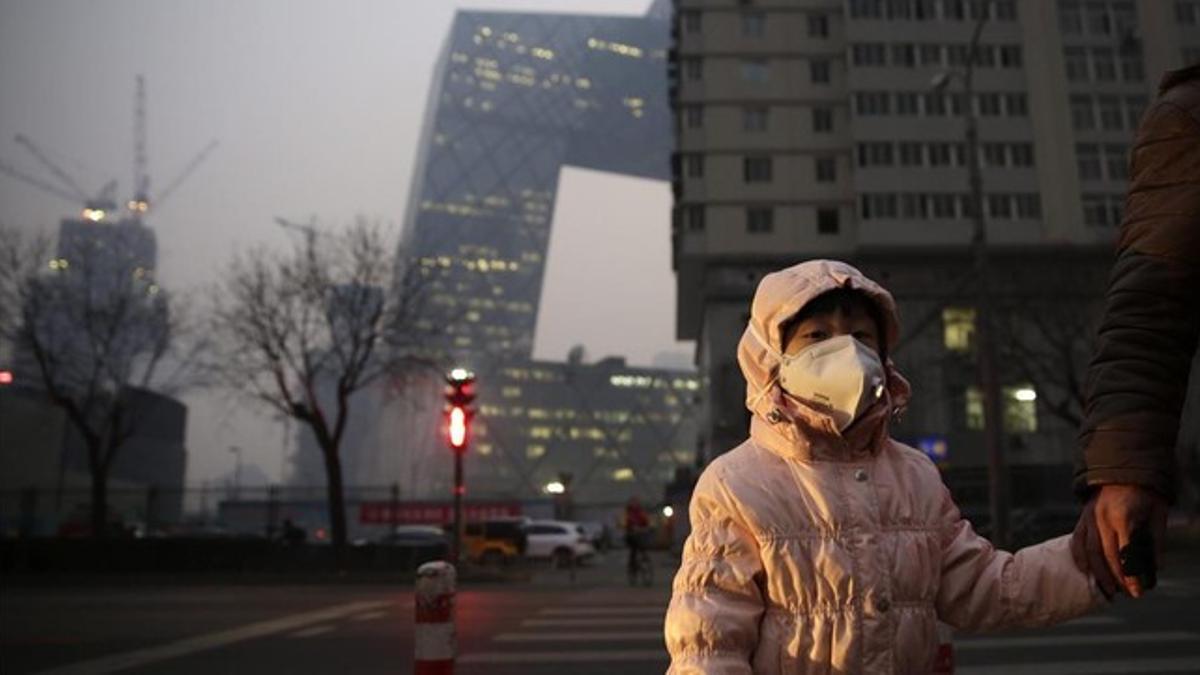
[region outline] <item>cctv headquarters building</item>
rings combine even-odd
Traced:
[[[536,497],[548,482],[569,476],[577,499],[613,501],[632,495],[658,496],[677,466],[694,462],[696,426],[692,413],[700,388],[694,372],[629,367],[618,357],[594,363],[533,361],[533,343],[560,170],[567,165],[657,180],[670,178],[671,119],[666,98],[669,2],[657,2],[644,17],[474,12],[458,12],[433,77],[399,254],[418,268],[426,314],[416,321],[441,366],[466,365],[479,374],[478,423],[466,464],[468,496]],[[396,476],[408,496],[431,497],[447,494],[450,462],[433,420],[439,419],[442,403],[431,382],[397,391],[368,415],[378,420],[373,436],[347,450],[348,480],[365,484]]]

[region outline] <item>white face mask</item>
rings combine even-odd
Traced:
[[[878,356],[868,347],[849,335],[840,335],[811,345],[794,354],[786,354],[782,356],[778,377],[781,388],[788,393],[829,413],[840,430],[844,430],[866,410],[884,395],[885,371]]]

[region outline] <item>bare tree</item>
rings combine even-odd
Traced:
[[[91,532],[99,538],[107,534],[107,488],[110,471],[123,443],[135,434],[144,415],[134,395],[138,389],[173,390],[187,384],[189,358],[177,353],[184,327],[166,292],[157,285],[153,272],[153,235],[138,223],[115,223],[88,223],[86,228],[64,229],[55,254],[47,237],[24,238],[16,230],[0,227],[0,303],[6,307],[0,318],[0,338],[12,344],[19,368],[42,385],[52,404],[60,408],[81,438],[86,451],[91,483]]]
[[[213,368],[225,385],[299,421],[311,431],[323,455],[332,541],[339,560],[346,541],[346,513],[340,450],[350,417],[352,395],[384,377],[426,362],[420,351],[422,288],[428,275],[421,274],[421,266],[390,254],[378,226],[359,220],[345,230],[323,236],[313,230],[287,254],[277,255],[260,248],[233,260],[222,282],[214,315],[215,338],[220,344]]]
[[[1004,296],[998,300],[995,319],[995,331],[999,355],[1012,373],[1031,385],[1037,393],[1039,406],[1074,430],[1082,426],[1087,369],[1091,358],[1102,301],[1095,279],[1066,271],[1049,274],[1047,282],[1055,288],[1054,295],[1034,292]]]

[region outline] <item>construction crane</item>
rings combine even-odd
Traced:
[[[277,216],[273,219],[282,228],[299,232],[304,236],[306,256],[310,265],[316,268],[316,238],[319,236],[329,236],[328,233],[319,231],[316,225],[316,217],[311,215],[309,224],[301,224],[292,222],[282,217]]]
[[[280,216],[275,216],[274,221],[283,228],[299,232],[304,235],[306,245],[310,251],[314,247],[317,236],[327,236],[327,234],[319,231],[316,225],[316,220],[315,216],[310,217],[310,224],[303,224],[292,222]]]
[[[134,195],[127,203],[127,208],[136,220],[150,210],[152,205],[157,208],[202,164],[218,145],[216,140],[211,141],[185,165],[177,177],[168,183],[166,187],[152,200],[150,193],[150,178],[148,168],[146,118],[146,91],[145,78],[140,75],[136,77],[133,138],[134,142]]]
[[[90,197],[68,173],[52,161],[43,150],[28,137],[22,134],[17,134],[14,141],[27,151],[59,181],[58,185],[39,179],[21,171],[10,164],[0,161],[0,171],[47,193],[83,206],[82,215],[85,219],[95,222],[101,221],[116,209],[115,196],[117,185],[116,180],[107,182],[94,197]]]

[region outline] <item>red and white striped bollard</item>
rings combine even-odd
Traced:
[[[418,570],[415,588],[415,675],[453,675],[456,646],[454,615],[456,584],[456,569],[445,561],[436,561],[423,564]]]

